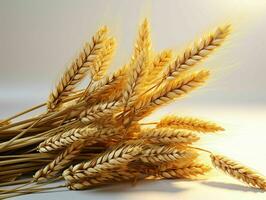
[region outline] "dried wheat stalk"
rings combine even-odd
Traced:
[[[69,93],[75,89],[76,84],[80,82],[85,76],[89,70],[95,63],[99,55],[103,48],[104,41],[106,40],[107,32],[107,27],[102,27],[93,37],[91,42],[90,43],[86,43],[82,51],[65,72],[56,87],[54,91],[51,93],[47,102],[47,107],[50,111],[56,108],[60,102],[64,97],[69,95]]]
[[[160,128],[164,127],[168,127],[180,129],[186,129],[205,133],[221,131],[224,131],[224,128],[212,122],[202,120],[197,118],[185,117],[179,117],[172,115],[162,118],[157,124],[156,127]]]
[[[202,71],[194,73],[189,72],[190,69],[204,59],[225,40],[230,31],[230,26],[221,27],[186,50],[173,61],[173,54],[171,50],[164,50],[160,53],[152,52],[150,30],[148,21],[144,20],[139,29],[131,60],[116,72],[105,75],[114,54],[116,44],[115,39],[107,36],[107,27],[100,29],[93,37],[91,42],[86,44],[82,51],[63,75],[55,90],[51,93],[47,102],[48,112],[32,118],[4,125],[0,121],[0,152],[6,152],[0,156],[0,181],[21,181],[15,179],[26,174],[35,172],[33,180],[36,182],[54,180],[60,176],[61,171],[67,187],[74,190],[94,187],[117,182],[148,178],[187,178],[191,179],[205,174],[211,168],[199,162],[199,152],[209,152],[214,165],[233,176],[256,187],[265,189],[265,178],[251,170],[223,156],[213,155],[210,151],[189,145],[199,140],[198,132],[217,132],[225,129],[213,123],[194,118],[167,116],[158,122],[142,123],[140,121],[159,107],[185,95],[205,83],[209,75],[209,71]],[[29,187],[24,189],[17,188],[6,191],[0,191],[0,195],[15,192],[20,194],[43,190]],[[76,86],[88,73],[90,80],[86,88],[77,90]],[[44,105],[42,104],[14,116],[19,116]],[[44,153],[35,153],[37,142],[39,151]],[[17,139],[9,144],[10,137]],[[153,125],[149,128],[142,128],[146,125]],[[4,122],[15,117],[8,117]]]
[[[212,162],[214,166],[220,169],[224,172],[239,180],[240,180],[248,184],[261,189],[266,189],[266,178],[258,173],[243,165],[224,156],[220,155],[211,154],[211,156]]]

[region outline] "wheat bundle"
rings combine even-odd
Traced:
[[[205,69],[198,72],[191,72],[192,68],[202,61],[224,42],[230,32],[230,25],[220,27],[187,49],[181,54],[175,56],[172,50],[164,50],[159,53],[154,53],[152,48],[149,23],[147,19],[141,24],[130,61],[117,71],[111,74],[106,74],[116,48],[116,40],[110,36],[107,27],[102,27],[84,47],[78,56],[67,69],[46,102],[0,121],[0,182],[0,186],[26,184],[18,187],[0,190],[0,198],[4,198],[48,190],[44,185],[52,181],[65,180],[66,184],[57,186],[77,190],[100,186],[115,182],[128,181],[149,178],[184,178],[191,179],[205,175],[212,168],[198,160],[199,153],[209,153],[214,166],[230,175],[251,185],[262,189],[266,189],[266,178],[254,171],[226,157],[214,154],[207,150],[196,147],[196,143],[201,137],[202,133],[212,133],[225,130],[220,126],[211,122],[191,117],[184,117],[171,115],[163,117],[160,121],[143,123],[140,120],[149,115],[158,108],[188,94],[205,83],[211,73]],[[45,112],[33,117],[19,121],[14,121],[15,118],[44,106],[48,107]],[[90,79],[89,84],[83,89],[78,90],[77,86],[86,76]],[[33,176],[30,180],[24,177]]]

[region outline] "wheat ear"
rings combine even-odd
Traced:
[[[190,158],[195,157],[196,153],[192,151],[188,151],[187,149],[181,148],[182,149],[171,146],[168,146],[164,145],[166,146],[153,146],[143,151],[140,157],[140,160],[145,163],[157,164],[161,164],[162,162],[166,162],[177,161],[177,160],[190,157]]]
[[[85,141],[78,141],[76,142],[75,142],[64,150],[61,154],[43,168],[37,171],[33,176],[34,180],[38,182],[53,178],[71,163],[77,155],[79,155],[80,152],[83,146],[83,142]]]
[[[179,98],[195,89],[203,84],[209,76],[209,71],[202,70],[202,71],[188,75],[181,79],[175,80],[170,81],[163,87],[158,88],[158,89],[150,94],[148,94],[139,99],[134,106],[134,109],[132,109],[135,113],[135,120],[138,120],[146,116],[151,113],[151,112],[157,108],[170,102],[177,98]]]
[[[148,21],[145,19],[143,23],[142,23],[140,27],[139,32],[135,46],[134,51],[131,62],[128,67],[128,72],[127,77],[128,75],[126,86],[123,92],[122,101],[124,105],[125,109],[132,104],[135,100],[140,90],[144,85],[144,77],[146,76],[148,67],[149,67],[149,63],[151,47],[151,41]]]
[[[172,59],[173,54],[171,50],[164,50],[156,56],[155,57],[153,61],[148,70],[148,76],[146,77],[145,84],[147,88],[154,84],[155,83],[157,83],[161,77],[159,76],[165,67],[169,64]]]
[[[126,80],[126,71],[127,67],[126,65],[111,75],[104,78],[92,84],[88,91],[88,94],[86,98],[86,101],[91,104],[95,104],[96,101],[98,103],[115,101],[119,99],[120,99],[121,95],[122,95],[122,91],[124,88],[124,84]]]
[[[94,106],[89,108],[81,113],[79,117],[82,123],[86,124],[90,124],[109,115],[112,115],[114,111],[114,110],[118,109],[119,105],[119,103],[117,102],[108,102],[106,103],[98,104]]]
[[[71,167],[64,171],[63,175],[65,179],[69,182],[77,181],[80,179],[99,175],[101,172],[119,167],[124,166],[128,163],[136,159],[137,159],[137,155],[141,153],[142,147],[141,145],[133,144],[134,145],[130,144],[128,145],[118,146],[118,147],[112,150],[108,151],[101,155],[90,161],[78,164],[73,167]]]
[[[112,129],[99,129],[87,127],[83,128],[78,128],[62,133],[61,133],[49,138],[40,144],[38,147],[39,152],[48,152],[62,149],[70,145],[76,141],[86,139],[86,146],[94,144],[98,142],[103,141],[108,137],[106,136],[113,136],[116,132]]]
[[[143,139],[146,139],[150,142],[155,143],[168,144],[175,143],[190,144],[199,140],[200,138],[194,133],[188,131],[182,130],[178,130],[170,128],[149,128],[141,130],[141,133],[139,137]]]
[[[116,42],[114,38],[110,38],[105,42],[103,50],[100,53],[98,57],[98,60],[95,65],[90,70],[92,80],[96,81],[101,79],[103,78],[110,63],[114,54],[116,45]]]
[[[264,189],[266,189],[266,178],[263,176],[245,166],[235,161],[234,161],[227,157],[221,155],[217,155],[211,154],[211,159],[214,166],[220,169],[224,172],[235,178],[244,182],[257,188]]]
[[[177,58],[169,67],[165,68],[163,75],[164,78],[170,78],[179,76],[181,72],[183,72],[189,70],[189,69],[197,64],[208,56],[214,50],[221,45],[230,32],[230,25],[227,25],[222,27],[218,27],[214,32],[203,38],[198,42],[197,42],[190,48],[186,49],[183,54],[177,57]]]
[[[200,119],[188,117],[179,117],[172,115],[171,116],[167,116],[163,118],[157,123],[156,127],[160,128],[164,127],[168,127],[180,129],[186,129],[190,130],[195,131],[206,133],[211,132],[224,131],[224,128],[212,122],[206,121]]]
[[[135,45],[134,52],[132,58],[132,62],[139,57],[142,51],[150,52],[151,50],[151,43],[150,28],[149,23],[147,19],[144,19],[143,23],[141,24],[138,32],[138,36]]]
[[[203,164],[197,163],[192,163],[189,165],[184,167],[171,169],[167,169],[159,172],[157,175],[157,176],[169,179],[176,178],[191,178],[189,179],[196,177],[200,175],[203,175],[207,173],[211,168],[208,166]]]
[[[122,170],[109,171],[105,173],[103,173],[96,177],[87,178],[85,179],[81,179],[77,182],[69,182],[67,186],[69,189],[74,190],[82,190],[98,186],[102,185],[111,184],[114,182],[118,182],[125,181],[134,180],[141,177],[142,179],[145,175],[144,174],[140,172],[135,170],[121,169]]]
[[[64,73],[61,79],[54,90],[50,95],[47,102],[47,106],[48,110],[52,110],[56,108],[60,103],[60,102],[64,97],[69,95],[75,88],[76,84],[80,82],[86,75],[89,70],[95,63],[97,59],[97,57],[100,53],[103,48],[104,41],[106,40],[107,32],[107,27],[103,27],[92,37],[92,41],[90,43],[86,43],[84,47],[78,56]]]

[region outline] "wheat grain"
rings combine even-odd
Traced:
[[[244,182],[255,187],[262,189],[266,189],[266,178],[263,176],[254,171],[247,167],[235,161],[234,161],[227,157],[221,155],[217,155],[211,154],[211,159],[214,166],[220,169],[224,172],[235,178]]]
[[[49,96],[47,103],[47,106],[48,110],[52,110],[56,108],[60,103],[60,102],[64,97],[69,95],[74,89],[77,83],[79,83],[85,76],[89,70],[95,63],[97,59],[97,57],[102,50],[104,41],[106,40],[107,28],[103,27],[94,35],[91,42],[90,43],[86,43],[80,54],[78,56],[64,73],[61,79],[54,90]]]
[[[39,170],[35,173],[33,177],[35,181],[40,182],[48,179],[55,178],[57,174],[69,165],[77,155],[79,155],[80,152],[83,146],[83,142],[85,141],[79,141],[75,142],[71,145],[57,157],[43,168]]]
[[[144,129],[141,131],[140,138],[145,139],[146,139],[150,142],[155,143],[167,144],[174,143],[191,144],[191,143],[199,140],[200,138],[195,134],[191,132],[182,130],[177,130],[170,128],[146,128],[148,129]]]
[[[164,127],[168,127],[180,129],[186,129],[190,130],[195,131],[206,133],[211,132],[224,131],[224,128],[212,122],[202,120],[197,118],[185,117],[179,117],[172,115],[171,116],[167,116],[163,118],[157,123],[156,127],[160,128]]]

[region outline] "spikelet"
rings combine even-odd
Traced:
[[[65,72],[54,90],[50,95],[47,102],[47,106],[48,110],[52,110],[56,108],[60,103],[62,99],[63,99],[67,96],[74,90],[76,85],[84,78],[89,70],[95,63],[99,55],[103,48],[103,45],[106,39],[107,31],[107,27],[102,27],[93,37],[91,42],[90,43],[86,43],[84,47],[78,57],[73,62]]]
[[[195,89],[200,86],[205,82],[209,75],[209,71],[202,70],[202,71],[188,75],[183,78],[179,80],[174,80],[170,81],[163,87],[158,88],[156,91],[146,95],[139,99],[132,110],[134,110],[135,114],[135,120],[139,120],[151,113],[155,109],[172,101],[175,99],[179,98]]]
[[[177,148],[173,146],[169,146],[166,145],[162,146],[152,146],[152,147],[147,149],[142,152],[142,156],[140,158],[141,161],[145,163],[158,164],[162,163],[163,162],[167,162],[176,161],[183,158],[194,157],[195,153],[196,152],[189,151],[185,149],[181,148]]]
[[[84,143],[83,142],[85,141],[76,141],[60,154],[54,160],[48,164],[43,168],[39,170],[33,175],[34,181],[41,182],[48,179],[54,178],[64,169],[73,161],[75,157],[79,155],[79,154],[82,149]]]
[[[157,175],[157,176],[169,179],[183,178],[187,178],[192,179],[200,175],[205,175],[211,169],[209,166],[199,163],[193,163],[189,165],[184,167],[171,169],[167,169],[159,172]]]
[[[131,161],[137,159],[137,155],[140,154],[141,150],[142,150],[142,146],[138,144],[129,144],[127,145],[119,145],[114,149],[106,152],[102,155],[99,156],[94,159],[90,160],[90,161],[78,164],[73,167],[71,167],[64,171],[63,175],[65,179],[67,182],[71,182],[76,181],[80,179],[87,178],[92,176],[96,176],[100,173],[107,170],[113,169],[119,167],[124,166]]]
[[[214,166],[220,169],[224,172],[235,178],[244,182],[254,187],[262,189],[266,189],[266,178],[263,176],[254,171],[247,167],[235,161],[231,160],[231,159],[221,155],[217,155],[211,154],[211,159]]]
[[[163,74],[162,79],[176,77],[180,75],[180,73],[186,71],[190,69],[208,56],[214,50],[221,45],[230,32],[230,25],[227,25],[223,27],[218,27],[214,32],[203,38],[198,42],[197,42],[190,48],[186,49],[182,55],[178,56],[176,60],[167,68],[165,68],[165,72]]]
[[[70,145],[76,141],[86,139],[86,146],[88,146],[96,143],[102,141],[106,140],[108,136],[113,136],[116,132],[115,130],[111,129],[99,129],[87,127],[83,127],[85,128],[76,128],[66,132],[61,133],[49,138],[40,144],[39,144],[38,148],[39,152],[48,152],[62,149]]]
[[[206,121],[200,119],[188,117],[179,117],[172,115],[171,116],[167,116],[163,118],[158,122],[156,126],[157,128],[168,127],[179,129],[186,129],[205,133],[221,131],[224,131],[224,128],[212,122]]]
[[[142,130],[140,135],[139,137],[143,139],[147,139],[149,142],[153,143],[168,144],[179,143],[186,144],[190,144],[199,140],[200,138],[195,134],[191,132],[183,130],[178,130],[170,128],[147,128]]]

